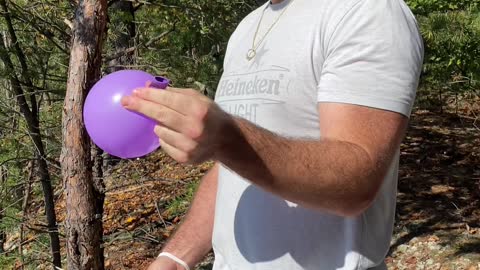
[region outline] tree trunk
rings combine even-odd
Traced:
[[[6,239],[6,235],[5,230],[4,232],[2,228],[0,231],[0,253],[4,253],[5,251],[4,246]],[[2,206],[0,206],[0,222],[2,222],[3,218],[3,210],[4,210]]]
[[[6,182],[7,176],[7,172],[4,166],[0,166],[0,223],[2,222],[3,218],[3,214],[4,210],[3,206],[4,202],[3,199],[5,195],[4,189],[5,189]],[[6,239],[6,234],[4,230],[0,228],[0,253],[1,253],[5,252],[4,247],[4,246]]]
[[[0,57],[4,64],[9,76],[11,87],[15,95],[21,113],[24,117],[26,122],[29,134],[36,150],[36,156],[40,179],[44,195],[45,207],[45,212],[47,220],[49,234],[51,242],[51,247],[53,259],[53,265],[61,269],[61,263],[60,244],[54,206],[54,201],[53,192],[48,166],[46,162],[46,157],[40,131],[36,99],[35,94],[30,94],[31,105],[28,104],[21,84],[16,74],[15,68],[6,47],[5,42],[0,42]],[[32,85],[30,79],[28,79],[28,73],[26,61],[15,34],[5,1],[1,0],[0,3],[4,11],[3,15],[6,21],[10,36],[15,46],[14,52],[21,63],[22,70],[21,75],[28,83],[27,84]],[[6,40],[1,33],[0,37],[1,41]]]
[[[4,229],[0,230],[0,254],[5,252],[4,246],[5,244],[6,238],[6,234],[4,230],[2,230]],[[3,219],[3,210],[4,210],[2,206],[0,206],[0,213],[0,221],[1,223]]]
[[[90,142],[83,124],[82,109],[88,91],[100,77],[101,57],[101,51],[106,30],[107,6],[107,0],[79,0],[76,12],[73,33],[68,80],[62,121],[63,143],[61,159],[63,177],[66,195],[66,212],[65,228],[67,240],[67,266],[69,270],[82,269],[104,269],[102,234],[102,221],[103,193],[93,181]]]
[[[24,197],[22,203],[22,221],[20,225],[19,240],[19,254],[21,262],[21,264],[20,269],[24,270],[24,264],[25,264],[24,260],[23,251],[24,236],[25,228],[25,223],[27,219],[29,212],[29,208],[28,208],[30,200],[31,194],[31,188],[33,180],[35,173],[35,167],[34,160],[33,160],[29,162],[28,169],[29,171],[28,176],[26,180],[24,191]]]

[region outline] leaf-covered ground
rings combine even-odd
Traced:
[[[389,269],[430,269],[440,270],[455,269],[480,270],[480,128],[480,120],[475,123],[475,116],[470,113],[440,113],[423,110],[417,110],[412,116],[409,130],[401,149],[401,159],[396,222],[391,248],[386,260]],[[198,166],[181,166],[160,151],[148,157],[140,160],[122,161],[106,180],[107,191],[105,205],[104,225],[106,265],[107,269],[144,269],[156,256],[165,242],[182,219],[199,180],[213,164],[209,163]],[[56,208],[61,222],[64,216],[64,206],[61,199]],[[211,254],[200,269],[210,269]]]
[[[480,130],[472,117],[464,117],[451,113],[438,114],[427,111],[418,111],[413,115],[408,135],[402,147],[395,234],[387,261],[390,269],[480,269]]]
[[[161,151],[141,160],[123,162],[106,181],[107,191],[104,224],[106,265],[106,269],[143,269],[159,253],[162,243],[168,239],[175,227],[179,222],[188,208],[190,200],[200,179],[210,168],[212,164],[208,163],[197,166],[181,166]]]
[[[476,126],[472,117],[463,117],[450,113],[441,114],[419,110],[413,114],[408,134],[402,146],[402,153],[395,233],[390,252],[386,260],[390,269],[480,269],[480,131]],[[105,224],[107,265],[109,269],[142,269],[155,257],[164,242],[181,219],[194,188],[194,184],[207,171],[211,164],[205,164],[199,167],[177,165],[161,152],[144,160],[130,161],[120,166],[106,183],[108,187]]]

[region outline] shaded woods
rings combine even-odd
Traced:
[[[83,102],[91,86],[102,76],[121,69],[138,69],[170,78],[175,86],[194,88],[206,95],[213,97],[222,69],[223,57],[229,36],[243,17],[259,5],[255,0],[230,1],[156,0],[139,1],[113,0],[48,1],[0,0],[0,177],[0,269],[110,269],[141,269],[154,257],[184,215],[200,178],[212,164],[185,166],[177,164],[160,151],[140,160],[118,160],[100,151],[89,141],[82,123]],[[393,269],[477,269],[480,259],[480,119],[480,2],[476,0],[449,1],[445,0],[409,0],[408,3],[417,17],[426,45],[425,65],[410,128],[403,144],[398,193],[397,218],[395,233],[387,263]],[[201,267],[207,270],[212,259],[210,255]]]

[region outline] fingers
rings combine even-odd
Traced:
[[[196,113],[199,107],[197,102],[192,102],[192,98],[193,94],[191,91],[185,90],[185,93],[183,93],[178,89],[160,90],[152,88],[141,88],[134,91],[134,95],[138,97],[170,108],[182,114],[187,115]]]
[[[201,96],[201,94],[197,91],[193,89],[189,89],[177,88],[169,87],[165,90],[168,91],[169,91],[181,94],[192,96]]]
[[[171,157],[180,163],[185,163],[189,162],[189,157],[187,153],[182,151],[167,143],[161,139],[159,139],[161,148]]]
[[[164,106],[145,100],[135,97],[124,97],[122,100],[122,105],[128,110],[137,112],[146,116],[169,128],[178,132],[190,135],[195,135],[198,129],[191,119],[181,114],[176,111]]]
[[[146,88],[136,89],[133,95],[122,98],[122,104],[126,109],[137,112],[157,121],[159,125],[155,127],[155,132],[159,139],[162,147],[166,153],[179,162],[184,163],[191,163],[209,159],[213,157],[216,145],[210,142],[218,141],[209,139],[212,135],[213,137],[217,131],[217,122],[225,118],[222,111],[217,109],[212,101],[192,89],[186,89],[170,88],[167,90],[161,90],[150,88],[148,83]]]
[[[154,128],[155,133],[162,141],[183,152],[188,152],[186,153],[194,152],[198,144],[197,142],[180,133],[159,125]]]
[[[165,89],[163,90],[169,91],[176,92],[176,93],[188,95],[193,96],[199,95],[199,92],[193,89],[183,88],[168,87]],[[152,83],[151,81],[147,81],[145,85],[145,88],[151,88]]]

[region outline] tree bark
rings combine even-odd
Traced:
[[[21,262],[21,264],[20,269],[24,270],[24,264],[25,264],[24,260],[23,251],[24,238],[25,226],[29,212],[29,208],[28,208],[30,200],[31,194],[31,188],[35,171],[35,161],[33,160],[29,162],[28,169],[29,172],[26,181],[24,191],[24,197],[22,203],[22,221],[20,225],[19,240],[19,254]]]
[[[0,42],[0,57],[4,64],[9,75],[9,79],[12,89],[15,94],[17,103],[21,112],[25,119],[28,130],[36,150],[35,154],[37,161],[38,170],[44,196],[45,206],[45,212],[47,220],[49,234],[51,242],[51,248],[54,267],[61,268],[61,263],[60,244],[54,204],[53,190],[46,160],[46,156],[40,130],[36,99],[34,93],[30,94],[31,105],[29,105],[25,97],[25,93],[16,72],[8,51],[4,42]],[[15,32],[8,11],[5,1],[1,0],[0,3],[4,11],[3,15],[7,23],[11,40],[16,39]],[[28,71],[26,61],[20,47],[16,46],[14,51],[21,63],[22,69],[21,76],[31,83],[28,78]],[[6,40],[1,33],[0,38],[2,41]]]
[[[104,269],[102,234],[102,221],[103,193],[93,181],[91,156],[90,149],[91,144],[83,124],[82,109],[88,91],[100,77],[101,55],[106,28],[107,0],[79,0],[76,10],[73,33],[68,80],[62,120],[63,144],[61,157],[63,177],[66,195],[66,215],[65,226],[67,241],[67,266],[69,270],[82,269]]]
[[[5,251],[4,246],[6,239],[6,235],[5,230],[4,232],[2,228],[2,230],[0,230],[0,253],[4,253]],[[2,222],[3,218],[3,210],[4,210],[2,206],[0,206],[0,222]]]
[[[3,199],[5,195],[4,191],[7,177],[7,172],[4,166],[0,166],[0,223],[2,222],[4,209],[3,207],[4,201]],[[4,246],[6,239],[6,234],[4,230],[0,228],[0,253],[2,253],[6,250],[4,250]]]

